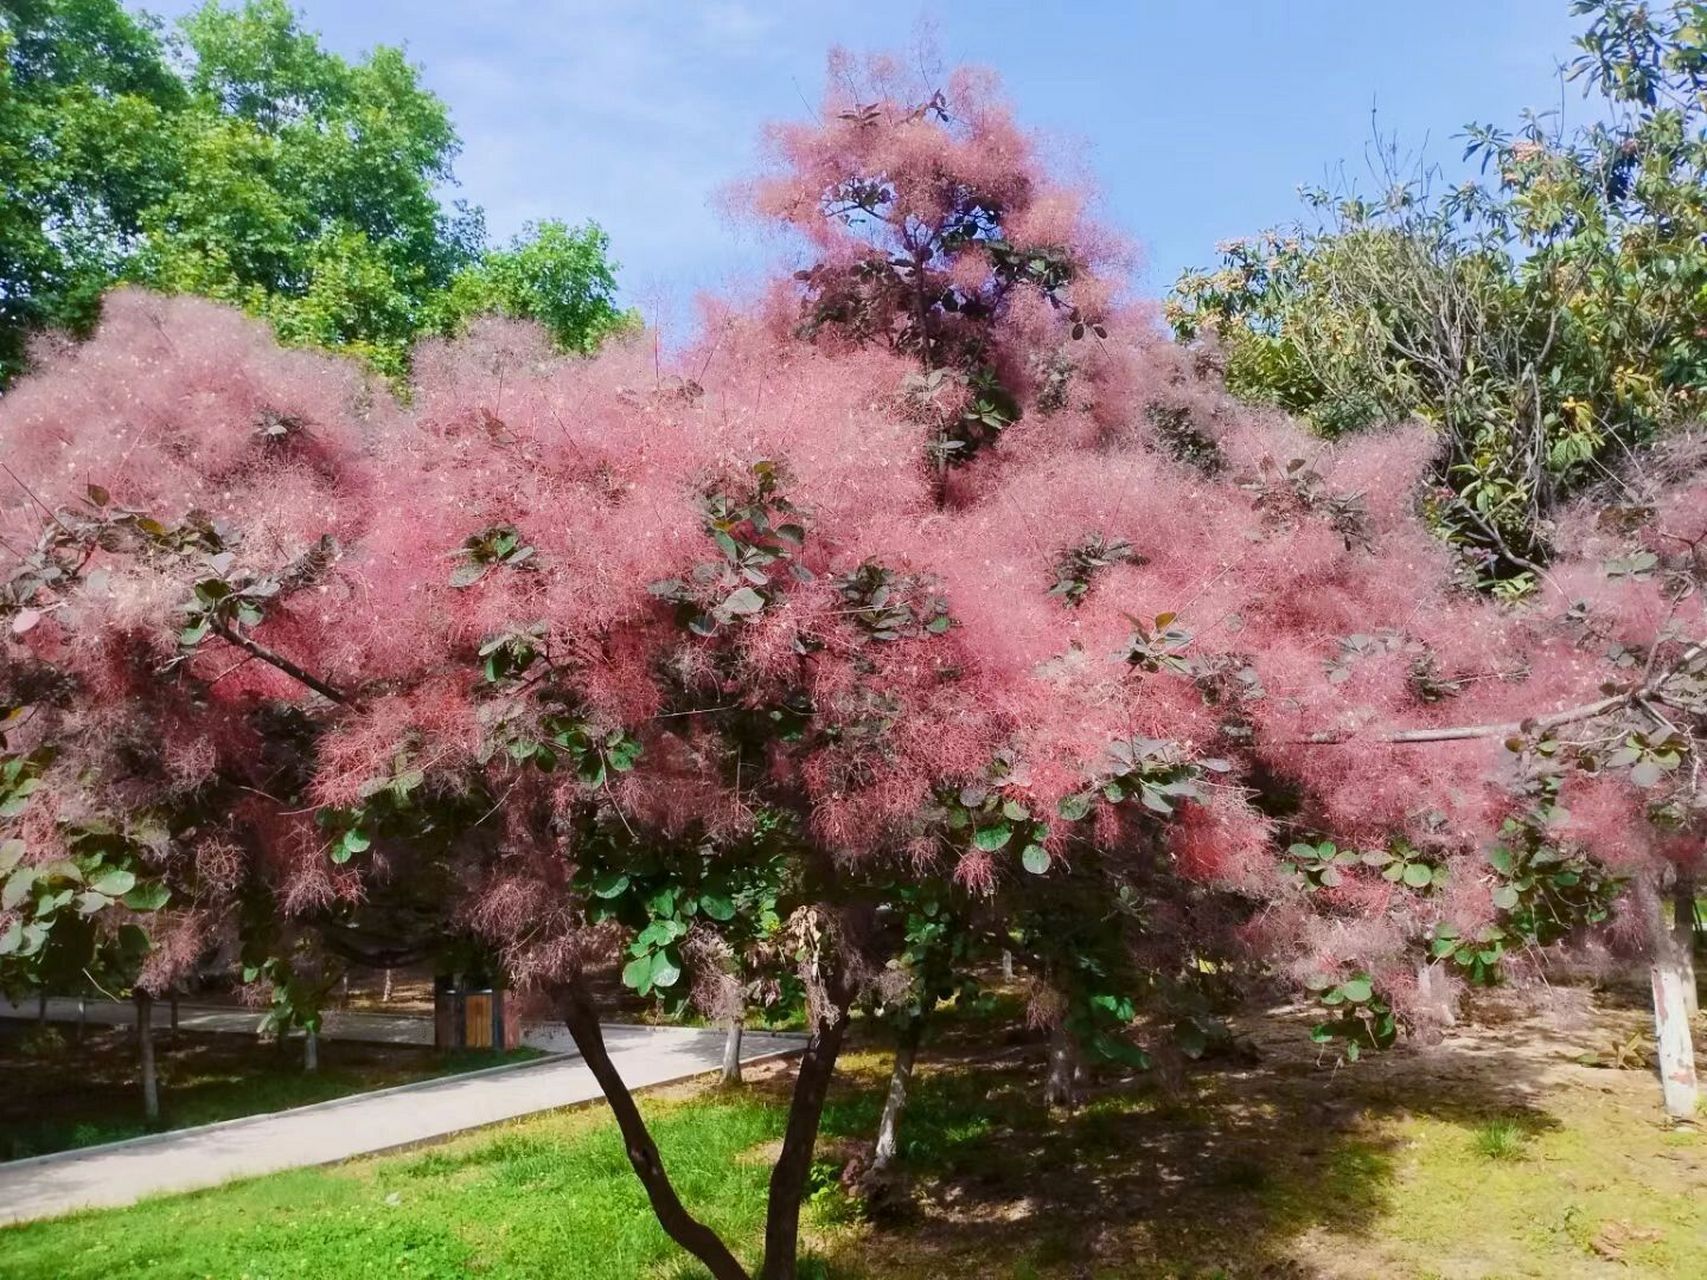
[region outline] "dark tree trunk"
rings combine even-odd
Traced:
[[[1063,1019],[1052,1029],[1048,1048],[1048,1068],[1045,1084],[1045,1105],[1075,1108],[1078,1101],[1079,1058],[1077,1041]]]
[[[851,997],[840,974],[832,978],[831,1016],[834,1020],[815,1027],[800,1063],[781,1153],[771,1173],[767,1211],[764,1260],[759,1280],[796,1280],[798,1262],[799,1216],[811,1167],[812,1156],[828,1090],[847,1027]]]
[[[682,1204],[665,1171],[656,1146],[628,1088],[611,1061],[593,1005],[582,987],[575,983],[557,990],[559,1012],[600,1087],[618,1123],[631,1164],[645,1189],[657,1219],[670,1238],[704,1264],[716,1280],[752,1280],[748,1273],[714,1231],[693,1217]]]
[[[138,992],[136,996],[138,1040],[139,1044],[141,1079],[145,1116],[149,1121],[157,1120],[160,1114],[155,1059],[152,1017],[153,1009],[153,998],[146,993]]]
[[[176,1044],[179,1028],[179,997],[177,991],[169,992],[170,1028],[172,1042]]]
[[[47,1021],[49,998],[45,989],[38,991],[38,1012],[37,1019],[39,1023],[45,1024]]]
[[[871,1169],[873,1175],[885,1174],[898,1153],[898,1132],[902,1114],[905,1108],[925,1020],[923,1014],[910,1016],[901,1030],[895,1054],[889,1086],[878,1128]]]

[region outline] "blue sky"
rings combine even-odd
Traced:
[[[1576,29],[1565,0],[983,0],[866,0],[834,4],[778,0],[648,3],[637,0],[297,0],[307,22],[333,48],[352,57],[378,43],[402,44],[449,106],[464,142],[459,194],[485,207],[492,231],[505,236],[532,218],[597,219],[611,234],[626,297],[652,312],[678,315],[695,292],[739,284],[776,255],[776,247],[723,216],[713,201],[720,186],[753,171],[757,131],[767,119],[802,117],[818,99],[825,50],[835,43],[861,50],[907,48],[925,28],[946,62],[981,62],[1000,70],[1023,122],[1044,130],[1097,178],[1106,218],[1141,244],[1147,262],[1138,291],[1158,296],[1184,265],[1209,262],[1215,242],[1290,217],[1299,182],[1320,181],[1334,164],[1361,175],[1373,107],[1384,130],[1450,166],[1461,150],[1453,137],[1470,118],[1512,123],[1521,108],[1559,105],[1556,70]],[[154,0],[141,6],[170,17],[193,7],[192,0]],[[1583,113],[1573,89],[1566,110]]]

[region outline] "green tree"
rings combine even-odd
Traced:
[[[492,312],[533,319],[543,324],[561,349],[585,352],[594,349],[605,336],[639,323],[634,311],[619,311],[614,304],[615,276],[608,255],[608,235],[593,222],[576,228],[554,219],[530,226],[504,248],[491,248],[459,271],[441,299],[437,327],[447,331],[459,329],[474,315]]]
[[[1522,592],[1549,558],[1545,517],[1563,495],[1606,474],[1605,463],[1699,412],[1707,362],[1707,4],[1686,0],[1659,7],[1619,0],[1577,0],[1572,10],[1590,18],[1566,75],[1596,100],[1595,123],[1565,132],[1554,117],[1527,114],[1516,131],[1475,124],[1466,128],[1466,158],[1480,161],[1483,179],[1433,190],[1431,172],[1404,173],[1386,148],[1379,198],[1316,190],[1305,193],[1318,218],[1223,246],[1218,270],[1185,272],[1170,299],[1169,316],[1181,339],[1218,338],[1234,393],[1306,415],[1327,435],[1415,415],[1439,424],[1446,444],[1436,524],[1479,559],[1485,585]]]
[[[476,312],[491,309],[541,320],[565,350],[586,350],[626,319],[613,303],[614,276],[602,230],[547,222],[505,248],[488,248],[480,210],[440,201],[459,147],[447,110],[397,48],[381,47],[354,63],[324,49],[281,0],[251,0],[230,9],[211,2],[185,18],[169,41],[153,19],[133,17],[115,0],[9,0],[0,10],[0,178],[10,196],[0,214],[0,382],[17,373],[29,334],[44,327],[86,332],[95,319],[103,290],[119,280],[228,300],[271,320],[284,342],[350,350],[392,378],[401,375],[416,337],[458,329]]]

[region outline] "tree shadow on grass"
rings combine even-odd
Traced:
[[[1204,1064],[1171,1091],[1149,1076],[1100,1086],[1076,1113],[1051,1112],[1041,1104],[1041,1051],[1024,1045],[992,1058],[933,1060],[918,1081],[904,1121],[904,1154],[911,1185],[900,1210],[828,1250],[828,1275],[839,1277],[964,1276],[1028,1278],[1125,1276],[1306,1278],[1321,1270],[1298,1258],[1297,1239],[1315,1226],[1353,1237],[1371,1236],[1390,1209],[1402,1139],[1383,1120],[1408,1113],[1474,1128],[1494,1123],[1521,1137],[1558,1126],[1536,1103],[1543,1060],[1501,1047],[1498,1037],[1465,1038],[1434,1048],[1406,1047],[1338,1073],[1316,1065],[1301,1020],[1267,1024],[1257,1063]],[[833,1098],[824,1120],[824,1154],[834,1159],[873,1134],[881,1099],[881,1070],[870,1056],[855,1062],[855,1075]]]

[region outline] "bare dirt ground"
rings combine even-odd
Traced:
[[[1667,1122],[1651,1066],[1651,1023],[1635,999],[1568,989],[1524,997],[1483,997],[1475,1014],[1433,1044],[1411,1043],[1338,1069],[1319,1061],[1301,1008],[1270,1009],[1234,1019],[1247,1051],[1195,1067],[1170,1088],[1153,1075],[1101,1083],[1074,1116],[1051,1115],[1040,1105],[1041,1054],[1033,1045],[972,1059],[941,1050],[929,1061],[907,1121],[913,1184],[886,1221],[848,1226],[824,1244],[838,1274],[877,1277],[1221,1277],[1260,1280],[1492,1280],[1502,1278],[1707,1277],[1707,1142],[1702,1126]],[[870,1132],[860,1105],[827,1119],[831,1158],[852,1150],[834,1135]],[[877,1052],[849,1064],[868,1087],[881,1077],[887,1061]]]

